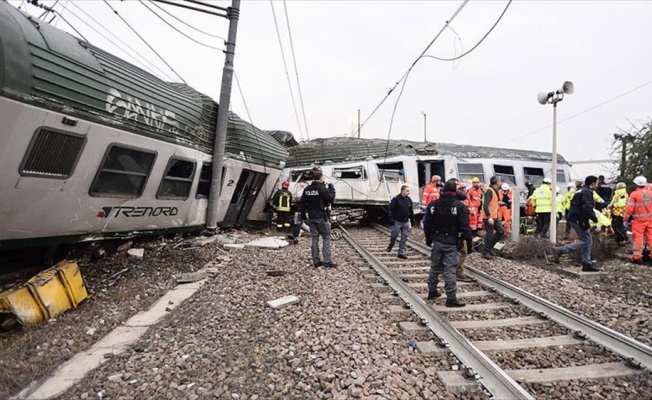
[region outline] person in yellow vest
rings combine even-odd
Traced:
[[[623,216],[626,208],[629,196],[626,189],[626,184],[623,182],[619,182],[616,186],[616,188],[609,206],[612,216],[612,224],[615,234],[615,241],[620,244],[621,243],[628,244],[629,240],[627,235],[627,231],[624,226]]]
[[[564,219],[566,219],[566,226],[565,230],[564,241],[566,241],[570,239],[571,226],[568,222],[568,214],[570,210],[571,201],[576,192],[577,185],[573,183],[568,183],[567,188],[567,193],[563,197],[562,202],[562,206],[564,210]]]
[[[276,212],[277,218],[276,226],[278,231],[282,230],[285,235],[289,234],[291,223],[292,214],[291,211],[292,195],[289,191],[289,181],[284,181],[281,188],[272,196],[272,206]]]
[[[537,223],[537,227],[534,233],[535,237],[539,236],[543,238],[547,236],[549,226],[551,222],[551,205],[553,197],[552,190],[550,186],[552,182],[550,178],[544,178],[541,186],[535,190],[531,198],[534,203]]]

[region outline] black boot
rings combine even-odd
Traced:
[[[441,297],[441,293],[440,293],[436,290],[433,292],[429,292],[427,299],[429,300],[433,300],[437,298]]]
[[[389,244],[386,250],[387,253],[388,251],[388,253],[392,251],[393,245],[391,244]]]
[[[598,272],[602,270],[598,268],[593,264],[591,263],[582,263],[582,272]]]
[[[562,254],[562,249],[557,248],[553,248],[552,250],[553,258],[554,263],[559,264],[560,262],[560,257],[563,253]]]
[[[464,307],[466,304],[462,302],[461,302],[455,298],[448,298],[446,301],[445,306],[448,307]]]

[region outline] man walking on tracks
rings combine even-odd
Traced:
[[[427,208],[424,225],[426,244],[432,245],[431,260],[431,267],[428,282],[428,299],[432,300],[441,296],[437,289],[439,274],[444,273],[445,291],[447,296],[446,307],[464,307],[465,303],[458,301],[456,295],[456,268],[461,260],[458,253],[461,241],[468,241],[472,239],[468,216],[468,209],[457,197],[456,189],[457,185],[454,180],[450,180],[445,183],[443,195],[437,200],[430,203]]]
[[[389,244],[387,248],[387,252],[391,252],[400,232],[401,237],[400,239],[397,257],[403,259],[407,259],[406,250],[406,245],[411,228],[414,223],[414,214],[412,206],[413,204],[409,196],[410,190],[407,185],[402,185],[400,194],[396,196],[392,199],[388,208],[388,218],[393,221],[393,226],[391,232]]]
[[[321,171],[313,171],[313,182],[304,189],[300,202],[300,208],[303,220],[305,221],[307,215],[312,241],[312,247],[311,247],[313,266],[317,267],[324,265],[327,268],[335,268],[337,265],[332,261],[330,244],[331,240],[330,209],[330,204],[334,202],[335,196],[335,190],[333,185],[325,186],[323,180],[323,175]],[[323,262],[320,258],[319,251],[319,238],[321,235],[323,242],[322,250],[323,254]]]
[[[499,190],[501,183],[499,178],[493,175],[490,179],[490,185],[484,193],[483,203],[481,213],[481,217],[483,220],[486,234],[483,252],[483,258],[490,259],[494,259],[493,251],[494,247],[501,239],[504,235],[505,231],[499,218],[498,217],[500,199]]]
[[[591,175],[586,177],[584,187],[573,196],[571,203],[570,210],[567,216],[567,221],[578,235],[579,241],[562,246],[553,248],[553,258],[557,264],[561,255],[578,249],[582,249],[582,271],[587,272],[594,272],[601,271],[591,263],[592,237],[589,221],[598,222],[594,209],[593,192],[597,185],[597,177]]]
[[[640,263],[643,257],[644,243],[644,239],[647,243],[648,247],[652,246],[652,190],[648,188],[647,179],[643,176],[639,176],[634,179],[634,184],[638,187],[630,194],[623,218],[626,223],[633,219],[632,228],[633,249],[632,262],[636,263]]]

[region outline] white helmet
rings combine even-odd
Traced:
[[[633,183],[637,186],[642,187],[647,185],[647,181],[646,177],[642,176],[636,176],[638,177],[634,178]]]
[[[571,189],[575,188],[575,184],[571,182],[570,181],[567,185],[567,189]]]
[[[553,181],[549,178],[544,178],[543,181],[543,183],[547,184],[551,184],[552,182]]]
[[[502,183],[501,188],[503,190],[509,190],[509,185],[506,183]]]
[[[556,188],[556,193],[560,193],[560,188],[558,185]]]

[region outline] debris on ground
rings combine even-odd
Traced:
[[[142,248],[134,249],[136,248],[131,248],[127,251],[128,255],[129,255],[133,257],[142,259],[144,256],[144,249]]]
[[[297,296],[291,295],[287,296],[285,296],[274,300],[268,301],[267,300],[267,305],[272,308],[276,309],[289,305],[294,304],[299,302],[300,300]]]

